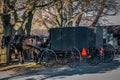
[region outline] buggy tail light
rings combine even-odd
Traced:
[[[101,47],[99,52],[101,56],[104,52],[104,49],[102,48]]]
[[[85,48],[83,48],[82,51],[82,57],[86,57],[87,56],[87,52]]]

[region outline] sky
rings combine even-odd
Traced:
[[[119,13],[115,16],[110,16],[109,18],[113,25],[120,25],[120,13]]]
[[[115,16],[113,16],[109,17],[109,18],[114,25],[117,24],[115,25],[120,25],[120,12],[117,12],[119,13]],[[118,6],[119,7],[120,7],[120,0],[117,0]],[[119,9],[120,9],[120,8],[117,8]],[[120,10],[119,10],[119,11],[120,11]]]

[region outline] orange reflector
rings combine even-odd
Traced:
[[[82,57],[86,57],[87,56],[87,52],[85,48],[83,48],[82,51]]]
[[[102,55],[104,51],[104,49],[102,48],[100,48],[100,54]]]

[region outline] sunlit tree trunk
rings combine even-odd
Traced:
[[[0,5],[1,9],[1,14],[2,12],[1,19],[3,29],[2,33],[3,35],[1,36],[6,36],[11,35],[12,31],[12,27],[10,23],[10,21],[11,15],[7,13],[9,13],[7,4],[9,3],[7,1],[9,0],[3,0],[2,3],[1,7]],[[10,61],[10,57],[9,52],[10,48],[10,44],[7,44],[9,45],[5,48],[6,50],[6,60],[8,64]]]

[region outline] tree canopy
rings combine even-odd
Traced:
[[[88,27],[95,26],[99,21],[101,17],[106,16],[113,16],[117,14],[120,8],[119,4],[119,0],[0,0],[0,33],[2,33],[6,35],[17,34],[30,34],[32,23],[39,23],[41,27],[42,26],[46,27],[48,29],[52,27],[56,27],[71,26],[78,26],[88,23],[87,25]]]

